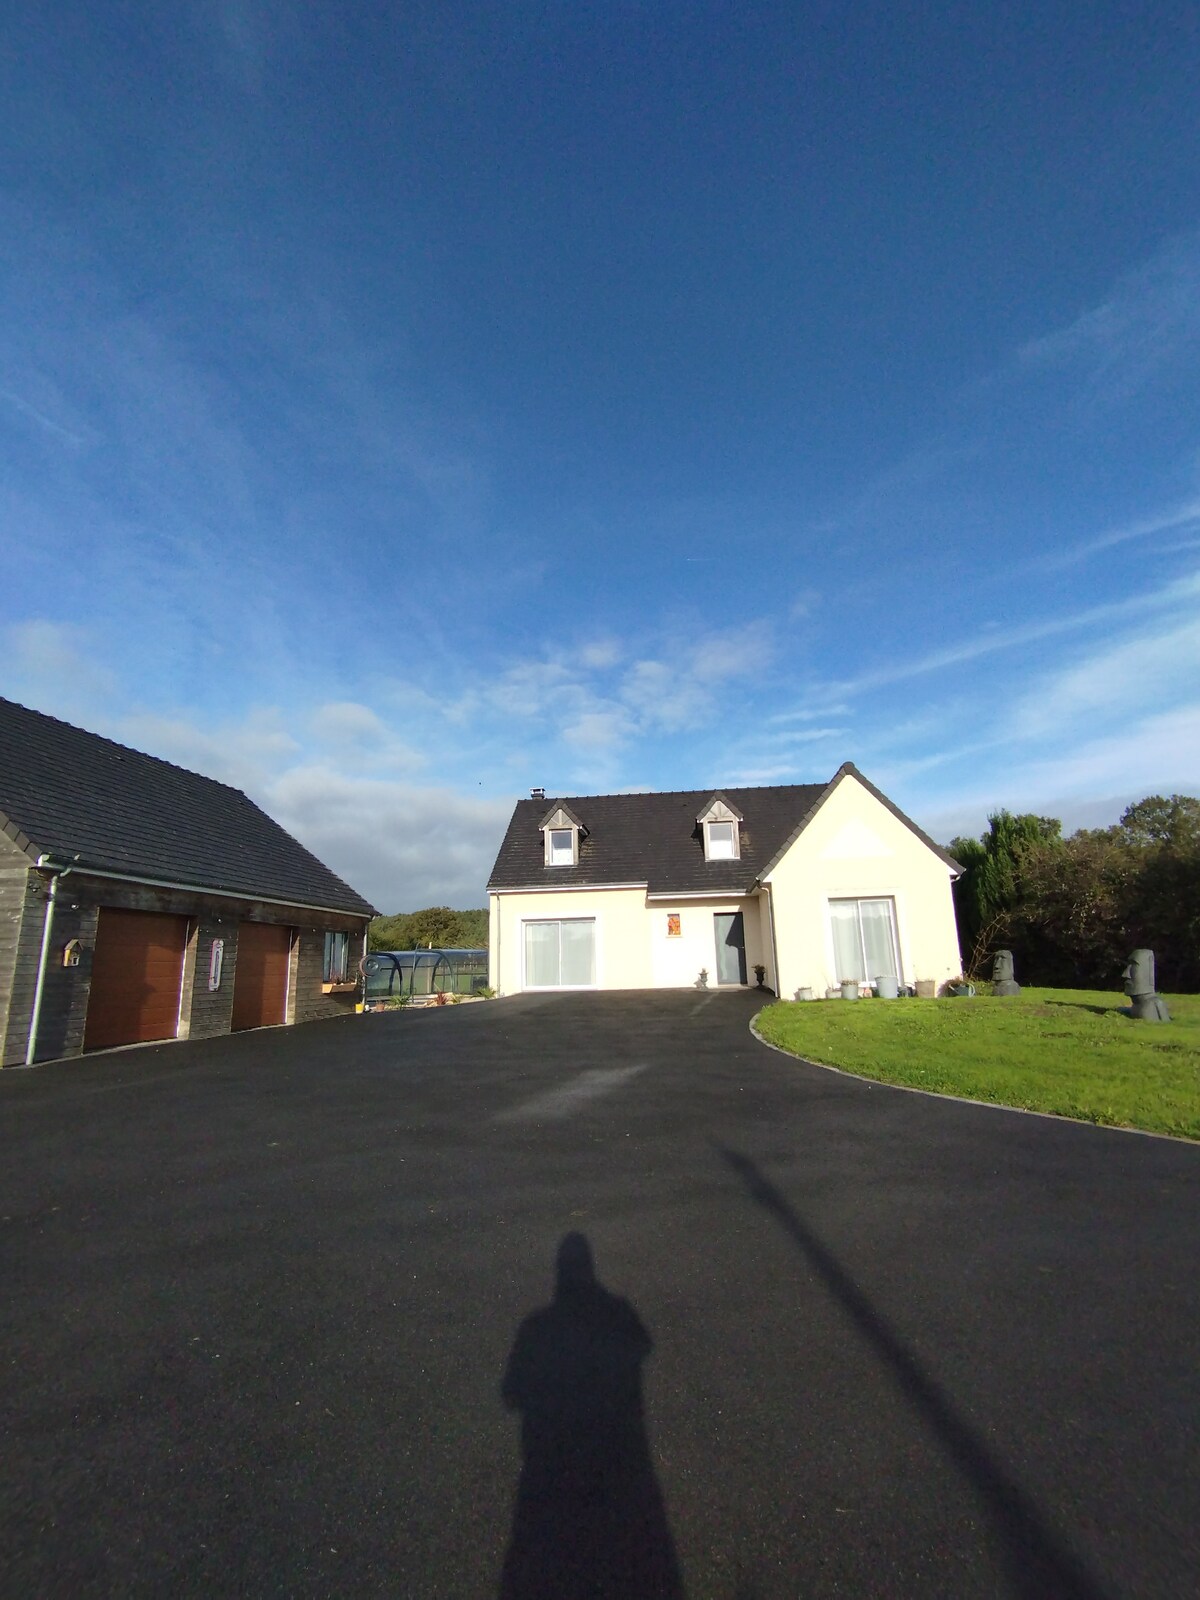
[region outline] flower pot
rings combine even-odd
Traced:
[[[805,1002],[812,1001],[814,997],[813,990],[810,986],[804,986],[797,989],[794,997],[797,1002]]]
[[[878,975],[875,981],[875,993],[877,998],[884,999],[897,999],[899,991],[898,981],[894,976]]]
[[[840,995],[843,1000],[857,1000],[859,997],[859,984],[857,980],[846,980],[841,982],[840,987]]]

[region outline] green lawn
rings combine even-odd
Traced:
[[[1017,998],[784,1002],[769,1006],[756,1019],[762,1038],[802,1057],[886,1082],[1111,1125],[1124,1126],[1200,1139],[1200,996],[1167,996],[1173,1020],[1168,1024],[1137,1022],[1122,1014],[1123,994],[1026,988]]]

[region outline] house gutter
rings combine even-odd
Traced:
[[[45,909],[41,944],[24,1066],[33,1067],[35,1060],[46,973],[51,941],[58,887],[62,879],[75,869],[71,867],[54,870],[49,887]],[[39,865],[44,864],[39,857]]]
[[[258,893],[254,894],[222,888],[133,875],[107,869],[95,868],[78,861],[65,869],[57,865],[47,855],[36,858],[35,866],[65,875],[65,871],[75,871],[86,876],[196,894],[205,894],[252,903],[257,903],[345,916],[368,916],[365,912],[351,910],[347,908],[286,900],[267,894]]]

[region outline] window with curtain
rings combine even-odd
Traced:
[[[830,911],[837,978],[839,982],[852,980],[872,984],[879,976],[900,978],[894,901],[890,898],[830,900]]]
[[[525,988],[586,987],[594,985],[596,980],[595,957],[595,919],[565,919],[560,921],[533,921],[525,923]]]
[[[349,934],[345,932],[326,932],[324,939],[323,966],[323,982],[346,982],[349,962]]]

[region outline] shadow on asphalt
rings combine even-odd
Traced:
[[[714,1147],[742,1181],[751,1197],[778,1222],[892,1375],[901,1393],[934,1433],[949,1458],[977,1496],[991,1524],[1008,1575],[1010,1594],[1031,1600],[1107,1600],[1107,1590],[1049,1528],[1036,1505],[993,1458],[986,1445],[834,1256],[751,1158],[718,1143]]]
[[[590,1245],[581,1233],[564,1236],[557,1253],[555,1294],[551,1303],[528,1316],[521,1324],[508,1359],[501,1392],[506,1406],[521,1413],[523,1461],[499,1594],[505,1600],[686,1600],[682,1579],[645,1428],[641,1371],[653,1341],[631,1304],[596,1280]]]

